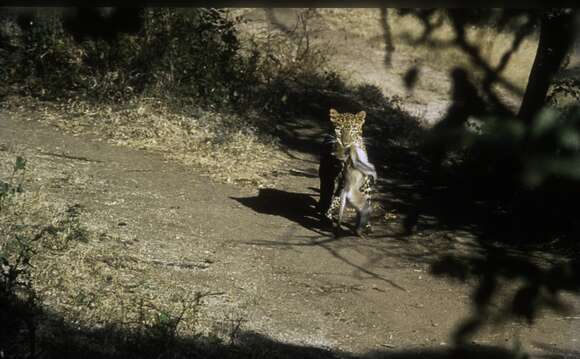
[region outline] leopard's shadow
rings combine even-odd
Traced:
[[[259,213],[280,216],[296,223],[310,230],[317,232],[327,232],[331,230],[327,222],[322,219],[318,212],[317,205],[317,201],[312,197],[316,194],[298,193],[294,193],[276,189],[260,189],[258,195],[254,197],[238,198],[233,197],[231,198]]]

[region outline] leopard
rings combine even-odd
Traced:
[[[363,134],[363,127],[366,117],[366,111],[355,113],[340,113],[336,110],[331,108],[329,113],[334,133],[325,138],[319,166],[320,190],[319,210],[324,219],[336,223],[339,229],[342,222],[345,207],[347,203],[354,207],[357,212],[357,219],[356,234],[360,236],[366,231],[372,230],[369,221],[371,210],[371,198],[372,186],[377,179],[377,174],[374,165],[369,162]]]

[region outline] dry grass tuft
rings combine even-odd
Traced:
[[[56,252],[42,252],[35,260],[33,280],[45,306],[60,314],[69,322],[96,329],[112,326],[118,326],[131,331],[153,326],[159,321],[161,315],[170,318],[179,318],[179,326],[175,328],[179,333],[190,335],[198,331],[198,312],[200,308],[198,293],[199,288],[194,288],[177,280],[168,280],[176,276],[163,276],[157,265],[148,258],[146,254],[141,253],[128,242],[122,239],[102,234],[88,244],[79,244],[69,250]]]
[[[253,110],[242,115],[221,113],[202,110],[192,105],[176,106],[155,98],[139,98],[122,105],[95,104],[79,100],[71,100],[59,103],[43,102],[30,98],[10,97],[5,105],[13,111],[20,109],[33,112],[30,116],[73,134],[89,134],[110,142],[131,147],[159,152],[171,159],[200,168],[203,173],[218,181],[263,187],[274,186],[273,178],[268,175],[280,167],[283,156],[274,137],[265,134],[258,129],[269,125]]]

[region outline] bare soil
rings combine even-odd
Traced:
[[[295,154],[298,159],[288,159],[288,168],[301,170],[280,174],[283,180],[278,188],[257,190],[213,183],[190,168],[164,160],[160,155],[114,146],[83,136],[71,136],[39,123],[3,112],[0,124],[0,143],[4,149],[3,161],[17,153],[27,157],[31,169],[29,186],[39,185],[53,197],[81,205],[84,223],[90,228],[129,240],[127,245],[116,249],[119,259],[137,252],[149,259],[147,265],[157,268],[153,278],[145,278],[155,289],[176,285],[186,290],[216,293],[206,299],[202,312],[202,325],[210,330],[227,331],[232,321],[243,318],[242,329],[256,332],[284,342],[336,349],[356,353],[392,348],[429,348],[449,345],[450,334],[470,313],[472,284],[461,284],[435,277],[429,271],[430,264],[445,253],[478,253],[479,247],[469,233],[452,233],[442,230],[399,237],[396,228],[400,218],[390,219],[391,223],[375,221],[375,232],[365,239],[349,236],[337,238],[316,228],[314,212],[318,184],[315,157],[300,153]],[[552,313],[546,313],[531,327],[514,321],[482,332],[476,337],[476,343],[512,346],[518,339],[527,350],[539,353],[552,352],[551,348],[565,349],[577,353],[578,309],[573,309],[567,320]],[[388,182],[390,173],[386,172],[381,175]]]

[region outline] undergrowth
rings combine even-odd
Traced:
[[[311,44],[309,23],[312,13],[306,10],[300,13],[290,41],[288,35],[272,29],[257,34],[248,41],[240,41],[237,26],[245,20],[224,10],[208,9],[145,9],[142,14],[143,28],[136,34],[120,34],[112,41],[89,37],[77,42],[65,29],[62,15],[55,11],[39,12],[29,24],[22,28],[22,46],[12,55],[2,55],[1,60],[6,65],[0,76],[6,84],[2,106],[12,111],[35,112],[26,114],[75,133],[92,133],[115,143],[162,152],[170,157],[196,166],[217,180],[257,186],[274,186],[272,173],[277,172],[284,157],[274,134],[278,124],[284,118],[295,116],[295,97],[308,95],[297,91],[306,88],[316,92],[343,91],[344,87],[337,74],[327,69],[324,49]]]
[[[137,249],[137,240],[97,231],[86,225],[82,206],[63,203],[42,190],[29,190],[28,176],[39,176],[23,157],[17,157],[8,172],[0,165],[0,254],[0,353],[3,358],[73,358],[81,356],[92,358],[288,358],[296,356],[292,348],[245,330],[242,319],[233,320],[223,333],[214,330],[215,321],[207,318],[205,311],[206,298],[224,294],[210,292],[199,287],[197,283],[182,283],[179,268],[167,275],[175,265],[190,265],[186,263],[164,263],[151,257],[148,252]]]
[[[0,323],[0,353],[3,358],[26,358],[35,357],[52,358],[73,357],[82,353],[91,357],[128,357],[157,358],[169,355],[173,357],[188,357],[213,345],[221,345],[225,339],[210,333],[204,335],[198,319],[205,298],[213,293],[180,288],[173,283],[159,293],[159,288],[144,278],[155,278],[156,266],[137,253],[127,254],[121,249],[128,245],[121,239],[91,230],[84,224],[82,206],[63,203],[38,190],[26,189],[28,165],[25,159],[17,157],[9,173],[0,174]],[[143,272],[143,277],[134,276]]]

